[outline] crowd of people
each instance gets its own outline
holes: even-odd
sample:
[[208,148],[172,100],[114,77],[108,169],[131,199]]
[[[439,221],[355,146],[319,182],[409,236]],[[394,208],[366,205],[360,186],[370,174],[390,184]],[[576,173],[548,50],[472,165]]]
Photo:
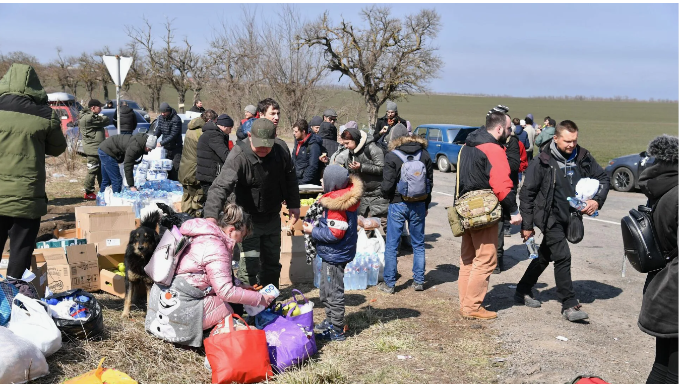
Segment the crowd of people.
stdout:
[[[122,178],[118,166],[122,162],[128,186],[134,191],[133,167],[140,157],[159,146],[173,162],[171,177],[184,185],[183,210],[196,218],[183,223],[179,231],[193,240],[180,262],[175,275],[206,293],[202,329],[210,329],[242,305],[268,306],[275,298],[255,291],[256,286],[279,285],[281,241],[280,211],[285,201],[293,224],[300,219],[300,184],[320,184],[324,191],[318,202],[324,211],[318,221],[303,223],[303,232],[310,235],[322,260],[320,298],[326,310],[326,319],[315,327],[319,337],[337,341],[345,340],[343,268],[356,254],[358,216],[380,218],[386,234],[384,281],[377,286],[380,291],[394,294],[397,274],[397,252],[400,247],[413,248],[412,290],[424,291],[426,258],[424,236],[433,183],[433,163],[426,140],[411,133],[410,122],[399,116],[396,102],[386,103],[386,115],[376,121],[372,134],[360,129],[354,120],[336,128],[337,114],[332,108],[308,120],[300,119],[293,124],[293,151],[279,136],[280,105],[270,97],[246,108],[233,144],[228,138],[235,124],[231,117],[206,108],[198,101],[192,109],[202,114],[191,121],[184,141],[179,116],[166,102],[160,105],[161,115],[155,132],[106,136],[103,131],[109,120],[100,115],[102,104],[93,98],[79,118],[88,170],[85,186],[86,198],[91,199],[97,179],[102,190],[111,184],[114,191],[121,191]],[[537,253],[517,285],[514,301],[534,309],[542,306],[531,291],[549,264],[553,261],[557,295],[564,319],[574,322],[589,318],[578,302],[571,278],[571,229],[584,214],[590,215],[604,206],[609,189],[609,178],[588,150],[578,144],[579,129],[575,121],[545,118],[543,126],[536,125],[531,114],[520,120],[511,118],[508,107],[496,106],[486,115],[484,125],[468,135],[457,165],[460,197],[473,191],[493,195],[501,207],[501,216],[484,227],[463,230],[458,283],[461,316],[472,319],[494,319],[498,315],[483,306],[491,274],[503,272],[503,242],[508,224],[520,226],[523,242],[534,236],[536,227],[544,234]],[[34,69],[27,65],[13,64],[0,83],[0,135],[3,139],[0,174],[0,245],[10,236],[12,257],[7,274],[18,277],[28,267],[41,217],[48,210],[45,188],[45,155],[58,156],[66,149],[66,141]],[[641,329],[657,338],[656,360],[649,381],[677,383],[677,282],[678,138],[665,136],[653,140],[648,151],[658,162],[641,175],[641,188],[656,209],[654,219],[663,250],[675,254],[666,268],[648,275],[639,323]],[[599,191],[578,211],[566,201],[582,177],[599,181]],[[235,244],[241,243],[243,255],[236,277],[231,267]]]

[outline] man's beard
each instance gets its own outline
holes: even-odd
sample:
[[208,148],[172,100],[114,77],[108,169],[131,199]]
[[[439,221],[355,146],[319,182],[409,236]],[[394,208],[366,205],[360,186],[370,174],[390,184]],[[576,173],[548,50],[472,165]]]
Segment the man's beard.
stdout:
[[498,140],[498,143],[501,144],[506,144],[507,142],[507,140],[510,135],[508,135],[504,132]]

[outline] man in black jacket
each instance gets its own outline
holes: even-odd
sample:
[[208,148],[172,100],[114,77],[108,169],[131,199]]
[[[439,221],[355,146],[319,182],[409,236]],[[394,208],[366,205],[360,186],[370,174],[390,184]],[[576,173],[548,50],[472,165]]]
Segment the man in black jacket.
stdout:
[[311,184],[320,185],[320,180],[322,165],[323,164],[319,159],[322,152],[322,141],[320,137],[313,133],[309,132],[309,127],[305,119],[300,119],[293,124],[293,132],[296,142],[292,156],[292,160],[295,166],[297,178],[300,185],[307,184]]
[[102,180],[101,191],[104,191],[110,184],[114,192],[121,192],[122,188],[122,180],[119,167],[119,163],[124,163],[124,171],[126,180],[130,190],[135,191],[137,190],[134,183],[133,169],[138,159],[156,147],[157,139],[155,136],[142,133],[134,135],[115,135],[110,137],[103,141],[99,147],[98,152],[100,158],[102,175]]
[[580,178],[591,178],[599,180],[600,184],[599,190],[592,200],[587,200],[587,206],[580,213],[591,215],[603,206],[609,190],[609,177],[586,149],[577,145],[578,128],[574,122],[566,119],[558,125],[551,143],[531,163],[525,173],[526,179],[520,194],[520,209],[522,217],[522,237],[525,242],[535,234],[533,227],[535,223],[543,234],[543,240],[540,246],[537,258],[532,260],[516,288],[515,301],[533,308],[541,307],[541,303],[533,298],[532,289],[550,262],[554,262],[557,296],[562,305],[562,316],[572,322],[587,319],[588,315],[582,310],[573,290],[571,274],[571,256],[566,237],[570,220],[582,220],[566,199],[575,196],[575,188]]
[[164,147],[166,151],[166,159],[170,159],[173,163],[173,167],[168,174],[168,179],[177,181],[183,147],[182,134],[182,121],[174,109],[170,107],[168,103],[164,102],[160,106],[161,116],[158,117],[157,127],[154,134],[157,138],[162,135],[162,140],[158,143],[158,147]]
[[196,101],[192,107],[189,111],[194,112],[201,113],[205,112],[205,109],[201,100],[196,100]]
[[408,123],[398,115],[397,104],[389,100],[386,104],[386,115],[378,119],[374,131],[373,136],[374,142],[386,152],[388,146],[390,130],[397,124],[400,123],[406,127]]
[[651,141],[646,155],[655,158],[655,164],[644,170],[640,176],[640,188],[649,199],[648,206],[653,208],[652,218],[656,237],[660,251],[670,259],[665,268],[648,274],[643,291],[642,305],[638,321],[639,328],[644,332],[656,338],[656,352],[653,366],[647,380],[647,384],[678,384],[678,225],[678,137],[663,135]]
[[338,131],[334,123],[337,121],[337,113],[331,109],[327,109],[323,114],[323,122],[319,125],[318,135],[322,140],[323,151],[330,155],[336,152],[339,146],[338,139]]
[[[393,293],[396,282],[397,266],[397,251],[404,227],[408,220],[410,238],[413,250],[413,281],[412,286],[415,291],[422,291],[425,277],[425,246],[424,242],[425,220],[431,200],[431,192],[433,184],[433,166],[431,158],[427,150],[427,141],[419,136],[409,136],[405,126],[398,124],[391,131],[389,149],[385,156],[381,190],[383,197],[389,199],[385,252],[385,259],[384,282],[379,283],[379,289],[388,293]],[[401,173],[404,161],[412,156],[414,161],[422,163],[425,170],[425,185],[427,193],[421,200],[411,200],[402,196],[397,187],[401,180]]]
[[[120,134],[126,134],[131,135],[137,126],[137,118],[134,110],[128,106],[128,103],[122,100],[120,108]],[[117,120],[118,114],[117,108],[113,115],[113,123],[116,128],[118,124]]]
[[215,122],[209,121],[204,124],[202,128],[203,133],[198,140],[197,149],[197,157],[196,178],[201,184],[203,190],[204,202],[207,198],[207,194],[210,187],[215,179],[219,174],[230,152],[229,145],[229,135],[233,128],[234,122],[226,113],[218,116]]
[[[516,136],[512,135],[508,137],[504,146],[510,169],[510,178],[513,183],[513,190],[516,194],[519,181],[519,171],[521,160],[520,153],[519,142]],[[504,245],[504,237],[509,237],[511,228],[510,221],[510,215],[507,211],[503,211],[502,218],[498,225],[498,237],[497,258],[498,262],[496,267],[493,272],[495,274],[499,274],[503,269]]]
[[271,283],[278,287],[281,269],[280,259],[281,247],[281,229],[280,214],[282,202],[286,202],[293,224],[300,218],[300,201],[298,184],[294,166],[288,148],[282,140],[276,138],[276,128],[273,122],[265,117],[254,122],[246,140],[234,147],[220,173],[210,188],[204,211],[205,217],[215,223],[229,196],[234,192],[236,201],[253,219],[253,233],[242,241],[244,257],[241,261],[238,274],[240,280],[251,285],[258,283],[264,286]]

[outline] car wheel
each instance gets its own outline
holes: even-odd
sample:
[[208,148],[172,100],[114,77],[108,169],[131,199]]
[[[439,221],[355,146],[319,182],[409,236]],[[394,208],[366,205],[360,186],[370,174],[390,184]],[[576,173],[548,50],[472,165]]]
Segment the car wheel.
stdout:
[[627,192],[632,190],[634,186],[634,178],[633,174],[631,170],[625,167],[620,167],[613,172],[611,181],[613,186],[615,190],[623,192]]
[[437,159],[437,165],[440,172],[444,172],[445,173],[450,171],[450,164],[446,156],[444,155],[440,155]]

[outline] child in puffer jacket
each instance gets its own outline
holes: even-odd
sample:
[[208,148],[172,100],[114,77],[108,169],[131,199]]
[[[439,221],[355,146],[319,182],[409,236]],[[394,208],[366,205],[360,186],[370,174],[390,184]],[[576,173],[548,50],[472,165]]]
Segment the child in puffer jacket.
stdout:
[[347,263],[353,260],[356,254],[357,232],[357,212],[363,192],[363,184],[357,176],[350,176],[346,169],[338,165],[330,165],[324,171],[322,183],[325,193],[319,201],[324,209],[323,217],[319,219],[318,227],[307,222],[303,223],[303,230],[306,234],[310,234],[317,243],[317,252],[322,260],[320,287],[320,298],[326,309],[326,319],[314,327],[320,338],[328,340],[339,341],[345,340],[344,329],[344,317],[345,313],[344,298],[344,270]]
[[203,330],[210,329],[229,315],[235,313],[229,303],[254,306],[263,305],[268,306],[274,298],[260,293],[247,284],[241,282],[233,276],[232,267],[233,250],[235,243],[240,242],[247,236],[251,228],[250,217],[245,214],[240,206],[233,204],[228,204],[216,224],[208,220],[200,218],[187,221],[180,227],[180,233],[193,239],[181,257],[175,275],[184,278],[187,282],[200,290],[208,292],[204,298]]

